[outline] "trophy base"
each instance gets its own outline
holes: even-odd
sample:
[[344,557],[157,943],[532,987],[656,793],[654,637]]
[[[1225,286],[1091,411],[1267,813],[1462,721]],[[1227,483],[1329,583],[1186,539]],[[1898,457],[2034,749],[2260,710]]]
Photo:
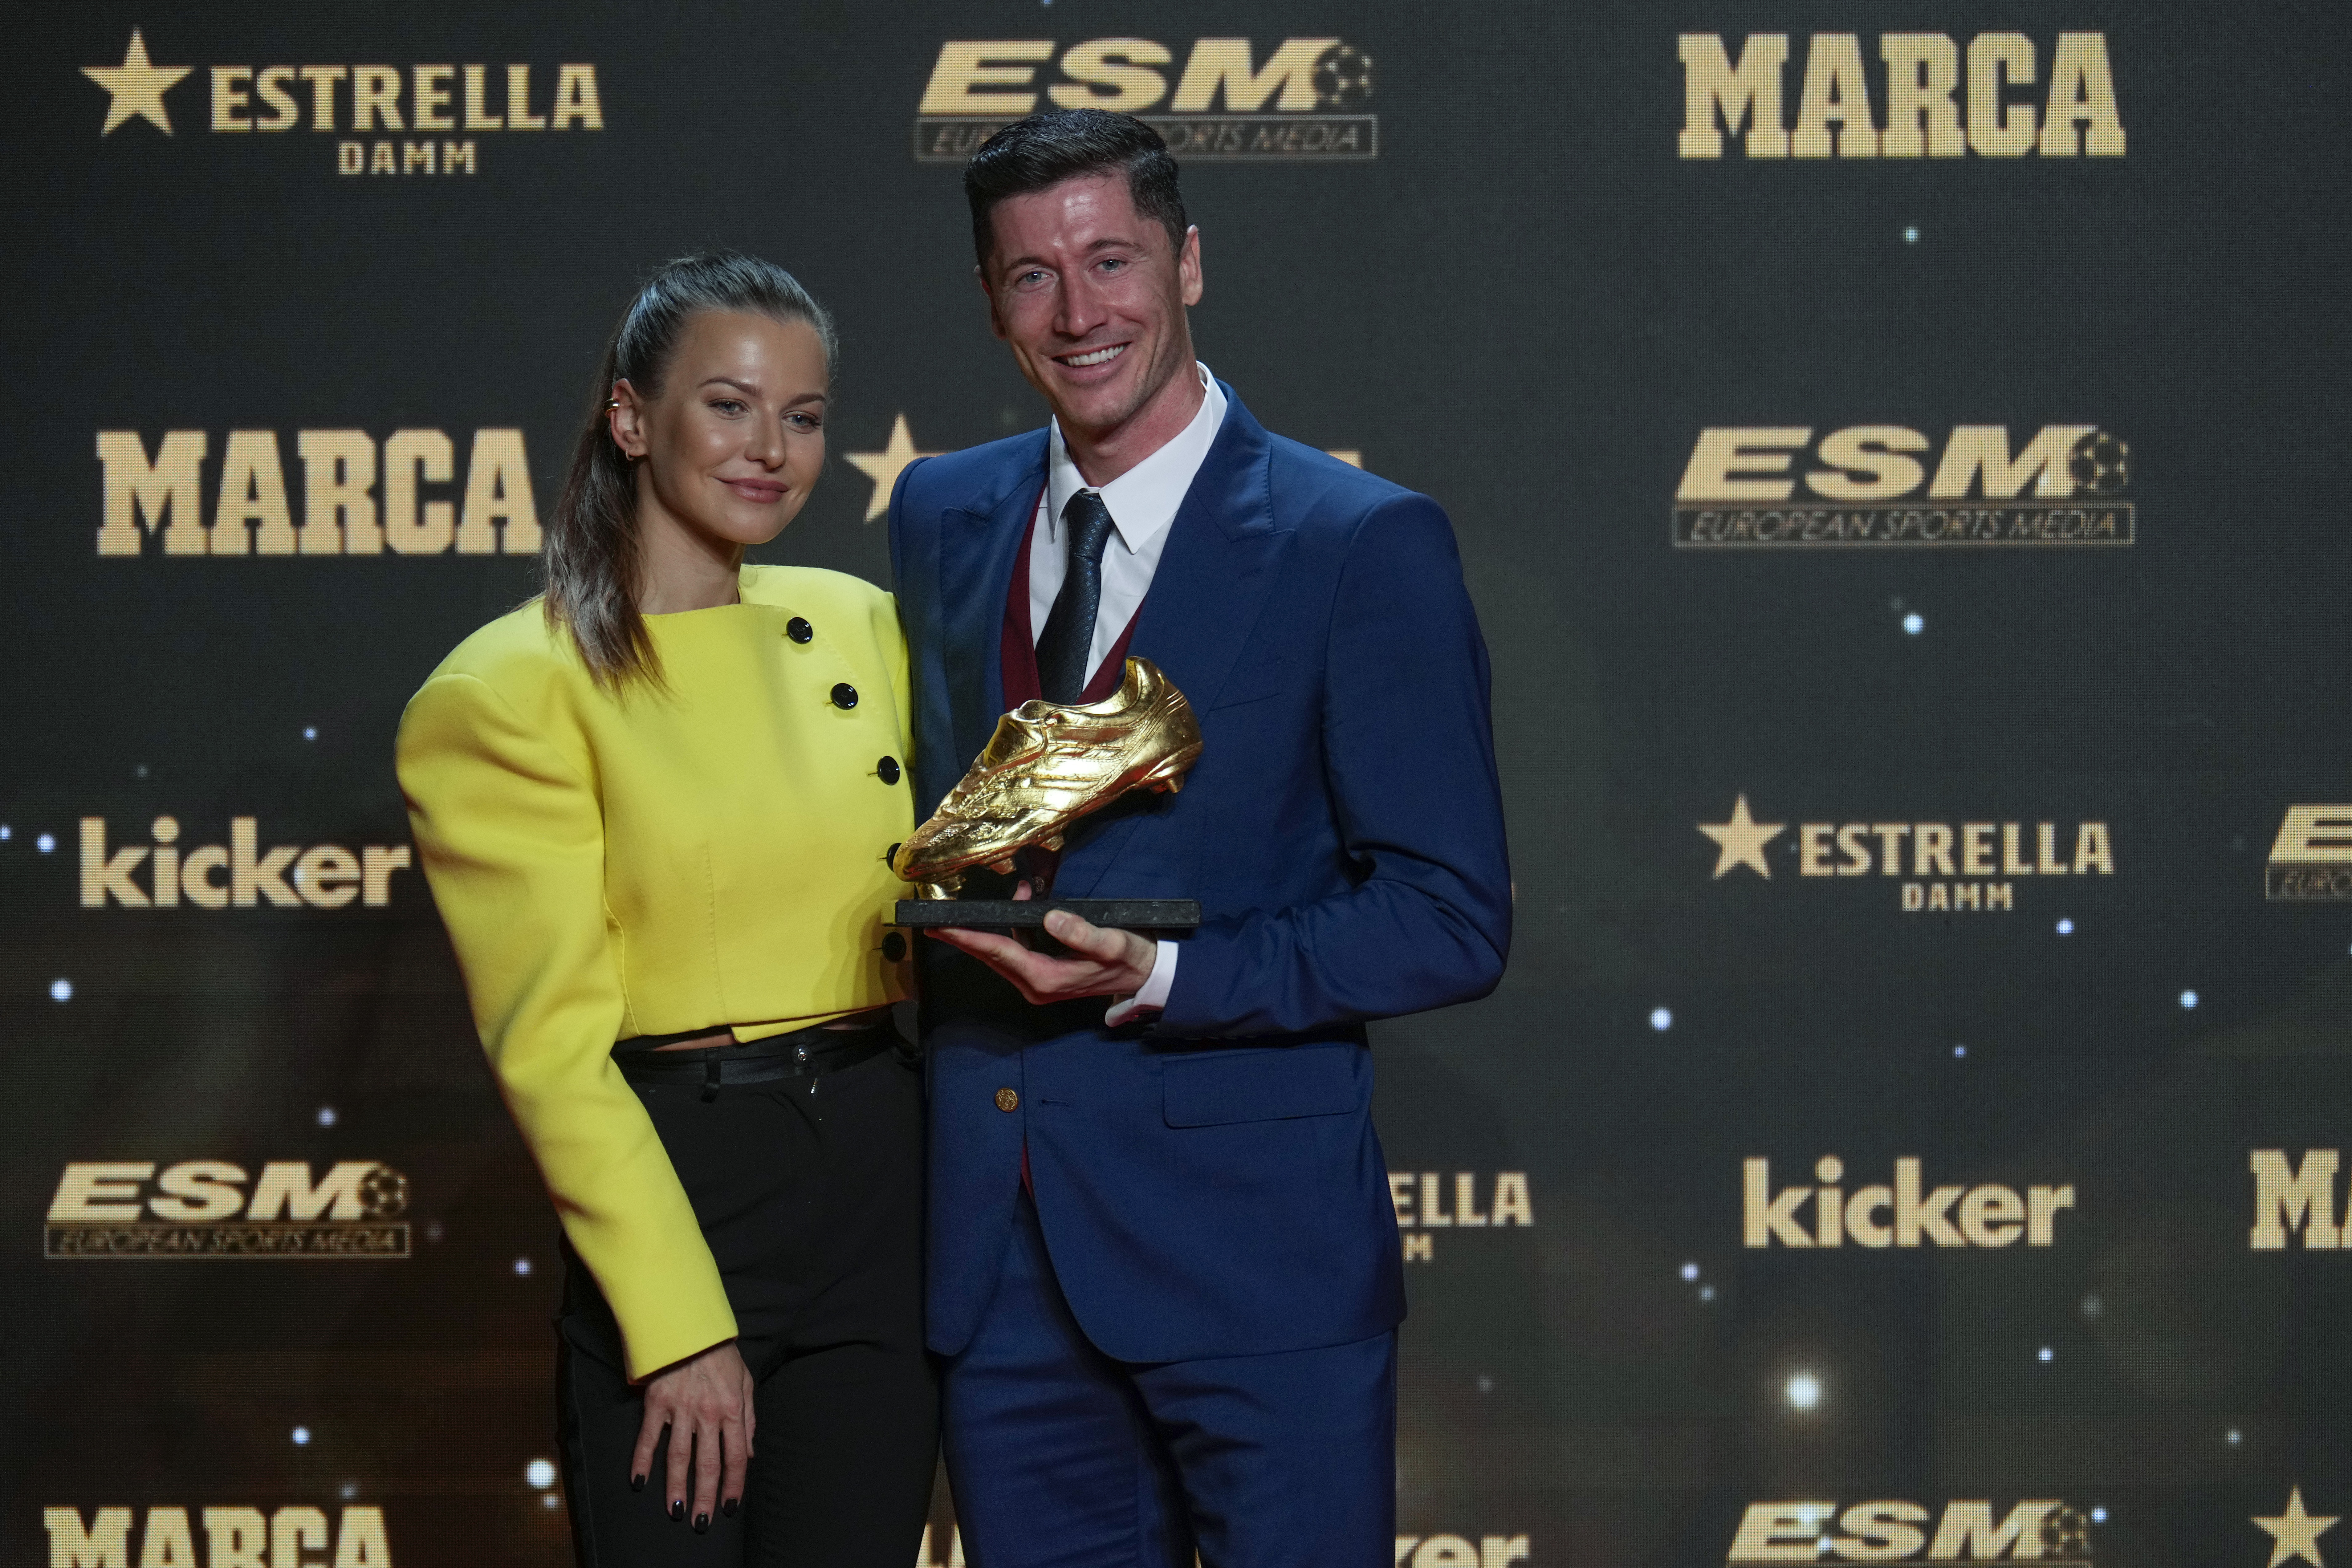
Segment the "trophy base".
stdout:
[[1100,926],[1140,930],[1192,929],[1202,923],[1199,903],[1190,899],[950,900],[898,900],[893,925],[907,927],[957,927],[996,930],[1041,926],[1048,911],[1066,910]]

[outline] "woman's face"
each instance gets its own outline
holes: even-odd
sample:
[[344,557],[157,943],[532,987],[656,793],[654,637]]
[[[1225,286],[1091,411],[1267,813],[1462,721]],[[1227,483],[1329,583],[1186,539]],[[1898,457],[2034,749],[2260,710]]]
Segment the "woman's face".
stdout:
[[646,398],[625,380],[615,386],[610,427],[616,444],[638,463],[637,486],[642,523],[667,520],[719,549],[756,545],[772,538],[802,508],[823,467],[827,378],[824,351],[815,329],[804,320],[782,321],[759,314],[709,310],[688,319],[656,398]]

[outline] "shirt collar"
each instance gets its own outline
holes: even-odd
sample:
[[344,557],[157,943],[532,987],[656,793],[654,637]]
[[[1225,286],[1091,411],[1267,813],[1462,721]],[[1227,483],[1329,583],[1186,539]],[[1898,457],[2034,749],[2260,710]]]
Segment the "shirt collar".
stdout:
[[[1205,389],[1202,406],[1181,432],[1116,480],[1096,488],[1103,499],[1123,547],[1136,554],[1173,524],[1174,517],[1222,424],[1226,409],[1225,395],[1206,366],[1196,361],[1195,368]],[[1071,496],[1087,486],[1069,456],[1057,419],[1052,424],[1049,440],[1049,475],[1045,524],[1048,540],[1058,541],[1059,518]]]

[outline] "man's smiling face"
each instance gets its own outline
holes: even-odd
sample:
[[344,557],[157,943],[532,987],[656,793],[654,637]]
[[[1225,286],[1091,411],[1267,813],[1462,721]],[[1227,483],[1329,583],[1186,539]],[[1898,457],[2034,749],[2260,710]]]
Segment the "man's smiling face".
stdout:
[[1004,199],[991,214],[995,247],[982,278],[990,298],[993,329],[1011,346],[1026,379],[1048,401],[1066,433],[1094,443],[1116,440],[1132,427],[1150,426],[1162,441],[1179,431],[1198,402],[1191,370],[1194,358],[1185,310],[1202,297],[1198,230],[1189,230],[1180,249],[1159,221],[1137,211],[1122,173],[1078,175],[1041,191]]

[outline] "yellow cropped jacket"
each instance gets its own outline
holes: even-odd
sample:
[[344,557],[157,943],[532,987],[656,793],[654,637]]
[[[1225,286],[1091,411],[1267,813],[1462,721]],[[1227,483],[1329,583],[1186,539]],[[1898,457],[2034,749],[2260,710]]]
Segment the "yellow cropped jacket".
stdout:
[[616,1039],[731,1026],[746,1040],[891,1003],[906,995],[906,964],[885,958],[885,924],[899,888],[884,855],[910,833],[908,663],[892,599],[859,579],[814,569],[745,566],[738,605],[647,617],[667,687],[636,683],[616,696],[593,684],[567,633],[549,627],[537,600],[474,632],[435,671],[406,707],[397,743],[398,772],[427,881],[450,934],[486,1053],[566,1229],[616,1314],[635,1380],[737,1333],[717,1268],[662,1144],[609,1053]]

